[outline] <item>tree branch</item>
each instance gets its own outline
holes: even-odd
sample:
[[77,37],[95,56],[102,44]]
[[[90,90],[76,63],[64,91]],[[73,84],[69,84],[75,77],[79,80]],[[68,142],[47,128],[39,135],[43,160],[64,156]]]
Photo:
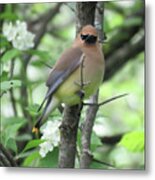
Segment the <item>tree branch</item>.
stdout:
[[83,105],[96,106],[98,106],[98,108],[101,106],[106,104],[115,100],[123,97],[129,95],[126,93],[124,94],[118,95],[108,99],[100,103],[83,103]]
[[[84,86],[88,83],[84,82],[83,75],[84,60],[85,56],[82,56],[81,60],[80,73],[80,82],[75,82],[75,83],[79,88],[80,86],[79,96],[81,101],[80,101],[79,105],[69,107],[65,110],[62,123],[60,128],[61,136],[59,152],[59,167],[64,168],[74,167],[75,158],[77,150],[76,149],[76,143],[78,127],[79,122],[80,118],[81,111],[83,107],[83,105],[84,89],[83,91]],[[73,115],[74,113],[74,117]],[[69,155],[71,156],[68,156]]]
[[75,22],[75,17],[72,17],[69,21],[65,22],[60,23],[62,24],[56,25],[52,25],[48,28],[47,32],[51,34],[53,36],[57,38],[62,40],[66,40],[67,39],[62,36],[61,37],[61,33],[62,29],[68,28],[70,26]]
[[[83,124],[82,126],[82,130],[81,145],[82,153],[81,151],[80,164],[80,168],[88,168],[90,164],[92,161],[93,157],[90,151],[91,137],[92,132],[92,128],[94,124],[95,119],[97,111],[98,111],[98,106],[90,106],[87,110],[86,115],[86,119],[85,119]],[[93,103],[96,104],[98,103],[98,91],[92,98]]]
[[11,165],[9,161],[4,157],[5,156],[0,153],[0,162],[2,167],[11,167]]
[[76,151],[76,143],[78,127],[80,116],[80,109],[78,105],[70,107],[66,106],[64,112],[62,123],[60,127],[60,131],[61,135],[59,151],[59,167],[62,168],[72,168],[74,167]]
[[[111,54],[115,52],[115,50],[116,50],[122,47],[122,45],[129,42],[134,35],[138,33],[141,28],[144,24],[143,18],[145,13],[144,12],[144,8],[143,6],[141,10],[141,7],[140,10],[139,10],[135,13],[125,18],[127,20],[125,21],[130,21],[132,19],[138,18],[137,17],[141,19],[141,22],[137,24],[134,24],[130,26],[126,26],[122,25],[122,27],[118,29],[115,29],[115,33],[107,43],[108,49],[105,47],[104,50],[106,57],[106,58],[110,58],[108,57],[112,55]],[[109,3],[110,2],[106,3],[109,4]]]
[[116,52],[111,53],[111,57],[110,55],[106,60],[106,65],[105,72],[104,81],[106,81],[108,80],[130,60],[145,49],[145,39],[143,35],[136,43],[132,44],[130,43],[132,42],[128,42],[125,44],[120,48],[115,51]]
[[[23,66],[21,70],[21,79],[23,83],[22,82],[21,91],[21,97],[22,97],[21,101],[22,101],[21,105],[24,116],[28,119],[31,119],[31,117],[25,108],[26,107],[28,106],[28,100],[27,83],[26,85],[27,79],[27,67],[30,60],[32,56],[33,55],[26,55],[22,58],[24,59],[23,64]],[[55,7],[51,9],[44,15],[43,14],[44,19],[41,24],[39,29],[36,35],[35,41],[35,45],[33,49],[36,49],[38,46],[42,38],[46,32],[48,24],[55,16],[59,11],[62,4],[63,3],[58,3]]]
[[82,27],[88,24],[90,24],[94,25],[95,11],[96,6],[96,2],[78,2],[80,3],[76,3],[76,14],[77,12],[76,16],[77,18],[76,23],[76,27],[77,33],[79,32]]
[[7,93],[7,91],[3,91],[0,93],[0,97],[1,99],[3,95]]
[[34,49],[35,49],[37,48],[39,44],[41,39],[45,33],[46,32],[48,23],[52,20],[59,11],[61,6],[62,6],[63,3],[61,2],[59,2],[55,7],[50,10],[49,11],[44,17],[44,21],[43,19],[41,27],[36,36],[35,40],[35,44]]
[[2,160],[2,164],[5,166],[13,167],[17,167],[17,163],[16,162],[12,156],[6,148],[0,143],[0,159]]
[[94,158],[93,157],[92,161],[96,162],[109,167],[114,168],[116,167],[106,162],[101,161]]
[[71,6],[70,5],[68,2],[64,2],[64,3],[72,12],[76,13],[76,9]]
[[[76,148],[77,134],[78,126],[80,118],[82,107],[81,105],[75,105],[77,106],[68,107],[70,106],[65,106],[64,113],[64,115],[62,123],[60,130],[61,130],[61,137],[59,153],[59,167],[64,168],[71,167],[73,168],[74,166],[76,151],[77,153]],[[88,2],[78,2],[77,4],[76,2],[77,21],[77,32],[79,32],[80,28],[85,25],[88,24],[93,24],[94,22],[94,16],[95,12],[96,4],[95,2],[91,3],[93,2],[86,3]]]
[[[95,119],[99,106],[89,106],[86,113],[86,117],[83,123],[82,129],[81,146],[81,151],[80,164],[80,168],[89,168],[90,165],[93,159],[93,157],[90,150],[91,138],[92,130],[94,123]],[[99,40],[101,43],[104,39],[103,30],[103,12],[104,14],[103,2],[98,2],[96,8],[95,19],[95,24],[98,31],[99,36]],[[98,97],[99,91],[97,91],[95,95],[92,96],[93,105],[94,104],[98,104]]]
[[[16,102],[14,94],[14,92],[13,88],[9,88],[11,89],[9,90],[11,102],[13,111],[15,116],[19,115],[17,113]],[[15,59],[13,59],[11,60],[10,71],[10,76],[9,80],[12,80],[13,76],[15,63]]]
[[[126,20],[128,20],[136,18],[141,18],[141,23],[130,26],[124,26],[118,29],[116,34],[110,39],[106,46],[105,45],[104,51],[106,63],[106,68],[105,72],[104,81],[106,81],[108,80],[118,71],[130,60],[145,49],[145,45],[144,47],[145,41],[144,36],[137,42],[135,44],[131,44],[131,41],[133,37],[140,33],[142,26],[143,28],[144,23],[144,19],[143,19],[145,14],[144,11],[145,10],[144,3],[142,3],[142,5],[139,10],[138,10],[133,14],[126,17]],[[109,48],[106,47],[107,46],[109,46]]]

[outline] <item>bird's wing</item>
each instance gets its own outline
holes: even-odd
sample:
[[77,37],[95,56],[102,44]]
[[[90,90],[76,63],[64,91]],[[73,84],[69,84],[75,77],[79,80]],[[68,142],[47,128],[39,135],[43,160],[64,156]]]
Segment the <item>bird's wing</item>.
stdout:
[[68,76],[78,68],[81,63],[83,52],[78,48],[71,48],[63,53],[61,57],[57,62],[53,68],[46,83],[47,86],[49,87],[44,99],[41,105],[38,110],[39,111],[48,97],[53,95],[53,94],[57,89],[64,81],[64,80],[68,78]]

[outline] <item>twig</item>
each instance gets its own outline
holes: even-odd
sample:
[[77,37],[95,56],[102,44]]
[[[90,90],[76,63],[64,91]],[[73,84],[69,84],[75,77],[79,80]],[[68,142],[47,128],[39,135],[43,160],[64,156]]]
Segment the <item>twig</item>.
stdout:
[[3,163],[2,162],[0,157],[0,167],[4,167]]
[[51,69],[53,68],[51,65],[42,61],[40,62],[45,65],[47,67]]
[[98,104],[98,106],[101,106],[115,100],[119,98],[121,98],[128,95],[126,92],[125,94],[119,95],[111,98],[105,101]]
[[[17,114],[16,102],[14,94],[14,92],[13,88],[10,88],[9,93],[10,93],[10,97],[13,110],[15,116],[19,116]],[[10,71],[10,75],[9,80],[12,80],[13,79],[14,69],[15,63],[15,59],[13,59],[11,60]]]
[[71,11],[75,13],[76,12],[76,8],[75,10],[74,8],[70,6],[68,2],[64,2],[64,6],[65,4]]
[[81,168],[88,168],[90,164],[91,163],[93,158],[90,152],[90,148],[91,138],[92,128],[94,124],[95,118],[98,110],[100,106],[104,105],[117,99],[125,96],[129,94],[124,94],[113,97],[101,103],[97,103],[98,99],[98,93],[99,95],[98,91],[93,97],[93,103],[83,103],[83,105],[89,105],[89,107],[86,114],[87,114],[86,118],[83,124],[82,131],[82,149],[80,165]]
[[[98,111],[98,106],[89,106],[89,108],[88,108],[86,113],[86,117],[82,125],[82,131],[81,135],[82,133],[81,142],[81,151],[80,164],[80,168],[88,168],[90,164],[92,161],[92,155],[90,151],[91,137],[92,132],[92,128],[94,124],[95,119],[97,111]],[[96,94],[92,96],[92,100],[94,104],[97,104],[98,100],[98,90]]]
[[40,30],[39,30],[35,39],[35,44],[34,48],[35,50],[38,46],[40,42],[40,41],[47,29],[47,24],[48,26],[49,21],[51,21],[59,11],[61,6],[62,6],[62,2],[58,3],[52,10],[49,10],[49,11],[44,18],[44,22],[43,20],[42,23]]
[[0,143],[0,150],[3,155],[7,160],[8,162],[9,160],[10,165],[13,167],[17,167],[17,163],[16,162],[12,156],[6,148]]
[[10,97],[13,110],[14,114],[14,116],[16,116],[17,118],[18,114],[17,114],[16,101],[14,96],[14,92],[13,88],[10,88],[10,92],[9,90],[10,94]]
[[6,95],[7,91],[2,91],[0,95],[0,99],[5,93]]
[[94,157],[92,160],[92,161],[102,164],[109,167],[115,168],[115,166],[110,164],[111,163],[109,163],[95,159]]
[[95,106],[99,107],[106,104],[115,100],[123,97],[129,95],[126,93],[124,94],[118,95],[108,99],[102,102],[97,104],[98,103],[83,103],[83,105]]
[[0,161],[2,165],[0,166],[7,167],[11,167],[11,165],[9,161],[0,153]]

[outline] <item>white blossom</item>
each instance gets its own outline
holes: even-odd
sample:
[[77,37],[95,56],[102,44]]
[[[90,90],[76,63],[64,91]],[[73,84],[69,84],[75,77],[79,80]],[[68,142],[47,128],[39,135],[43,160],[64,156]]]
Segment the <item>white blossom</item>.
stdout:
[[22,32],[26,32],[27,30],[27,24],[24,22],[22,22],[18,20],[16,22],[16,28],[18,33],[20,34],[21,33],[22,35]]
[[52,151],[54,148],[54,147],[58,146],[58,145],[60,141],[60,133],[59,131],[60,121],[55,120],[53,121],[48,121],[44,128],[41,131],[43,135],[42,135],[41,139],[45,141],[38,146],[40,146],[40,150],[39,152],[42,157],[45,157],[47,153]]
[[3,31],[3,35],[6,37],[9,42],[13,40],[14,38],[15,40],[16,32],[16,27],[15,29],[12,23],[12,22],[7,23],[5,22],[4,22],[2,30]]
[[41,143],[40,146],[40,151],[39,152],[42,157],[45,157],[48,152],[53,150],[54,147],[52,143],[48,141]]
[[8,41],[12,42],[13,47],[18,49],[21,50],[26,50],[30,48],[34,47],[34,39],[35,35],[27,30],[27,24],[24,22],[20,22],[22,21],[17,20],[15,24],[13,26],[12,22],[6,23],[6,21],[3,25],[3,34],[7,39]]

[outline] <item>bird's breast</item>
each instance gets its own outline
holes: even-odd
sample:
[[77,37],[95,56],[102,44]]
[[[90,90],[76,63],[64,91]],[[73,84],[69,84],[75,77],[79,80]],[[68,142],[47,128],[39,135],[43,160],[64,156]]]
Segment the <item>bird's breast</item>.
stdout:
[[[102,59],[96,59],[96,61],[95,62],[92,58],[86,57],[85,57],[83,61],[83,67],[81,66],[72,73],[62,84],[58,89],[55,94],[60,100],[60,101],[69,105],[72,105],[77,104],[80,102],[80,98],[79,94],[80,90],[84,89],[84,98],[88,99],[98,88],[102,81],[104,72],[104,68]],[[83,82],[83,88],[81,85]]]

